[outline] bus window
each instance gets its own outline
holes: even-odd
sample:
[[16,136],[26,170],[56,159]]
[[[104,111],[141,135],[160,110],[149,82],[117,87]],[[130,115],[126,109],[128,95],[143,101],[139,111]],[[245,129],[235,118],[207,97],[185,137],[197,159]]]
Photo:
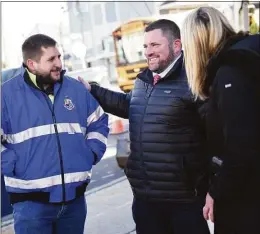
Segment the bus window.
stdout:
[[135,32],[116,37],[116,50],[118,55],[119,65],[124,65],[133,63],[145,60],[143,46],[143,32],[141,31],[137,31],[139,32]]
[[126,57],[130,64],[131,63],[138,62],[144,60],[145,60],[143,46],[143,31],[138,31],[129,34],[123,35],[122,38],[123,47],[126,55]]
[[116,49],[118,57],[118,60],[120,65],[124,65],[129,63],[126,57],[122,41],[122,38],[121,37],[117,37],[116,40]]

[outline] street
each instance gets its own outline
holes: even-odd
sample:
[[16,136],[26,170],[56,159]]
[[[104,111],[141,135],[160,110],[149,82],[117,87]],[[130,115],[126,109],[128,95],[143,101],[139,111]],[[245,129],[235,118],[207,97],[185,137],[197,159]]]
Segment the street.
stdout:
[[131,210],[132,198],[133,200],[132,192],[123,170],[118,167],[115,158],[116,150],[115,146],[116,142],[114,138],[110,136],[108,139],[108,148],[102,160],[97,165],[93,167],[93,175],[92,180],[88,188],[86,193],[87,207],[88,211],[84,234],[130,234],[135,233],[135,226],[132,217]]

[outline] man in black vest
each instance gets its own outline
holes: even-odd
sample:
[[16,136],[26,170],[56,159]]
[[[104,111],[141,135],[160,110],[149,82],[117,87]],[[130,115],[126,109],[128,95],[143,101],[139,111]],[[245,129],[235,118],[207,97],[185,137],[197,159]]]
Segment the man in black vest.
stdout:
[[208,234],[209,230],[206,222],[203,217],[202,211],[208,186],[207,181],[207,159],[205,151],[205,138],[202,117],[202,102],[194,101],[189,89],[183,64],[183,56],[180,38],[180,30],[176,24],[169,20],[162,19],[154,22],[146,27],[144,35],[144,48],[149,68],[145,70],[137,76],[133,90],[128,94],[111,91],[96,85],[90,85],[85,81],[85,85],[99,102],[105,111],[123,118],[129,118],[131,149],[131,153],[129,157],[125,171],[131,185],[134,197],[132,208],[137,234]]

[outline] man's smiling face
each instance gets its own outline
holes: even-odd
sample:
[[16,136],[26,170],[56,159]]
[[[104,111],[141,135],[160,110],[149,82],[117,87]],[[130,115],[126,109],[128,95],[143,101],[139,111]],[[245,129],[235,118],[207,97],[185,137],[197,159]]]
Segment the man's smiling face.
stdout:
[[167,36],[163,34],[161,29],[157,29],[147,32],[145,32],[144,37],[144,43],[145,55],[147,59],[148,66],[150,70],[157,73],[161,73],[163,71],[174,61],[174,57],[173,42],[172,43],[168,40]]

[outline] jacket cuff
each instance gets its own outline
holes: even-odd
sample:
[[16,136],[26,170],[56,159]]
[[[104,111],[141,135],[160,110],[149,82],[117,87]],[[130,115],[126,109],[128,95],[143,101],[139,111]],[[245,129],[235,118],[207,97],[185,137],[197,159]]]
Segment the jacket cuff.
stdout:
[[9,149],[5,149],[1,154],[1,172],[3,175],[10,176],[14,176],[15,168],[15,163],[17,159],[17,157],[14,151],[14,150]]

